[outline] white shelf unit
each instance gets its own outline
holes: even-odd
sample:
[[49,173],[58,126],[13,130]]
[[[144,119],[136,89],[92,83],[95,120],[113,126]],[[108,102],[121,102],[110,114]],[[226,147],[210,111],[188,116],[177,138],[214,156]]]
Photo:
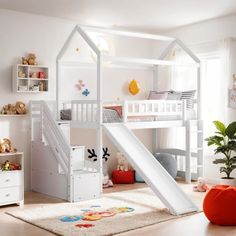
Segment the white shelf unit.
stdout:
[[17,163],[21,165],[21,170],[4,171],[0,170],[0,206],[11,204],[18,204],[23,207],[24,201],[24,156],[22,152],[17,152],[15,153],[0,153],[0,165],[2,165],[7,160],[11,162]]
[[35,65],[26,65],[18,64],[13,66],[12,81],[13,92],[25,93],[29,93],[48,92],[49,90],[49,69],[47,66]]

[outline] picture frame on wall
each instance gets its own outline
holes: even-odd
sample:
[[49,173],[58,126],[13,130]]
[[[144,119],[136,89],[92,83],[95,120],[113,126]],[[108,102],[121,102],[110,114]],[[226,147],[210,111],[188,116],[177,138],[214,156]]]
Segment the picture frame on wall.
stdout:
[[236,90],[232,89],[229,89],[228,92],[228,107],[233,108],[231,109],[236,109]]

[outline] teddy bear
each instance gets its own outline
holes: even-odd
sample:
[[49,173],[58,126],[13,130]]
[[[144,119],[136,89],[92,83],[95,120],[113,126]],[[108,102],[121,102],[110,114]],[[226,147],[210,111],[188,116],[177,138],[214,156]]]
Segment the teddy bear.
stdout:
[[129,164],[128,162],[122,153],[118,152],[117,151],[116,157],[118,162],[117,169],[117,170],[126,171],[130,170],[131,169]]
[[22,62],[20,62],[24,65],[28,65],[28,61],[26,57],[22,57]]
[[204,178],[200,177],[199,176],[197,183],[197,185],[193,187],[193,191],[196,192],[206,192],[208,189],[208,187]]
[[31,53],[28,55],[28,60],[27,60],[29,65],[36,65],[37,63],[36,62],[36,58],[35,54]]
[[34,53],[30,53],[29,52],[28,57],[22,57],[22,64],[25,65],[37,65],[36,60],[36,55]]
[[20,101],[17,101],[15,105],[16,113],[16,114],[20,114],[20,115],[28,113],[27,112],[26,107],[24,103]]
[[11,139],[4,138],[5,139],[1,139],[0,142],[0,153],[5,153],[16,152],[16,151],[15,147],[14,149],[10,140]]
[[4,106],[3,107],[1,111],[1,114],[13,115],[16,114],[16,110],[15,106],[11,104],[8,104]]

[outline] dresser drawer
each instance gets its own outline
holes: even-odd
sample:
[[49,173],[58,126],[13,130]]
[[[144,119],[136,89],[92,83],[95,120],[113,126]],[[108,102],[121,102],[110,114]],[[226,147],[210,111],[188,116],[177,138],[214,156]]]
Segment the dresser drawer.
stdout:
[[0,204],[3,204],[13,202],[18,202],[22,200],[23,200],[23,191],[22,187],[10,187],[8,188],[1,188],[0,191]]
[[0,188],[4,188],[14,186],[19,186],[23,185],[22,180],[23,182],[22,174],[24,173],[21,171],[13,171],[11,172],[4,172],[0,174]]

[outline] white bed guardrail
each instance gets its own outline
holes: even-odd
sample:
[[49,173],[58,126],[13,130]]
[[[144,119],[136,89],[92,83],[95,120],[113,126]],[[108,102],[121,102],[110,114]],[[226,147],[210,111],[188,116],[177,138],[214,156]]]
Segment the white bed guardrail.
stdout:
[[[127,122],[131,117],[138,117],[136,116],[142,117],[147,116],[145,117],[151,116],[155,117],[166,116],[172,116],[179,120],[186,120],[186,111],[187,109],[185,100],[132,100],[130,101],[109,101],[103,102],[103,107],[121,106],[122,110],[123,122]],[[73,100],[71,101],[72,117],[72,122],[91,123],[95,123],[97,120],[97,114],[98,108],[97,110],[98,105],[96,100]]]

